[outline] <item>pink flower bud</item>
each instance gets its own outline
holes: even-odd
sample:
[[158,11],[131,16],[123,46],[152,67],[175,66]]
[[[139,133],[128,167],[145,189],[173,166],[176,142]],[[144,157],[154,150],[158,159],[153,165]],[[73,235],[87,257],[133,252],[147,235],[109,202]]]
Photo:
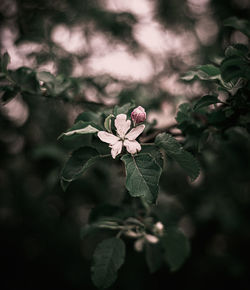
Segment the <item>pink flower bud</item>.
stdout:
[[137,124],[145,121],[146,117],[146,113],[143,107],[139,106],[133,110],[131,114],[131,118],[135,125],[136,124]]

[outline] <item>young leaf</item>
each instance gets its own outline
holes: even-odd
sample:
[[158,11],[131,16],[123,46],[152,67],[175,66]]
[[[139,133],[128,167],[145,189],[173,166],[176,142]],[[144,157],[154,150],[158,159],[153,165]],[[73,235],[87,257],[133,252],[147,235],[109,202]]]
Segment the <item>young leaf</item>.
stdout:
[[61,184],[64,190],[67,189],[64,187],[67,187],[67,183],[68,183],[74,180],[84,173],[84,172],[100,158],[99,154],[95,149],[88,147],[83,147],[73,152],[72,154],[66,162],[62,170],[61,176],[62,182]]
[[194,158],[192,154],[182,148],[182,147],[177,140],[170,135],[165,133],[164,133],[157,135],[157,136],[155,140],[155,144],[165,150],[167,155],[176,161],[187,173],[193,182],[198,176],[200,171],[200,167],[198,161]]
[[197,110],[204,107],[208,106],[212,104],[220,103],[220,102],[216,96],[210,95],[206,95],[201,98],[201,99],[196,102],[194,106],[194,110]]
[[175,228],[168,228],[165,235],[161,238],[161,243],[165,251],[165,260],[170,267],[171,272],[172,271],[176,271],[182,266],[186,259],[189,255],[190,251],[190,247],[189,242],[185,235],[182,232]]
[[40,71],[42,72],[38,72],[37,71],[36,76],[39,81],[42,81],[46,83],[49,82],[53,82],[55,81],[55,77],[49,72],[45,71]]
[[126,171],[126,187],[129,192],[131,196],[136,197],[143,196],[148,203],[155,203],[158,193],[158,185],[161,174],[161,168],[151,156],[150,154],[146,153],[140,153],[140,154],[133,156],[129,154],[124,155],[121,159],[124,162]]
[[92,280],[95,286],[99,288],[107,288],[113,284],[117,277],[117,272],[124,262],[125,256],[125,244],[121,239],[113,237],[115,238],[110,238],[103,241],[99,244],[95,250],[93,257],[93,263],[91,268],[92,272]]
[[85,134],[90,134],[97,133],[99,130],[96,125],[90,122],[86,122],[80,121],[75,124],[66,132],[61,134],[58,138],[59,139],[64,136],[78,135]]
[[115,117],[113,116],[115,115],[111,114],[105,119],[104,124],[104,126],[106,130],[110,133],[112,133],[111,126],[111,119]]

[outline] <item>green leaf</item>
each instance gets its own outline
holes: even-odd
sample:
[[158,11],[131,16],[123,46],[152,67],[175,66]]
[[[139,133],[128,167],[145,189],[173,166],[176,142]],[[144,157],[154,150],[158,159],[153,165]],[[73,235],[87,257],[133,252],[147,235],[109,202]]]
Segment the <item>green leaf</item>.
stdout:
[[55,81],[55,77],[49,72],[43,71],[39,72],[38,73],[37,71],[36,76],[39,81],[42,81],[46,83],[49,82],[53,82]]
[[165,235],[161,238],[161,243],[164,248],[165,252],[164,258],[167,263],[170,267],[170,271],[175,271],[179,269],[183,264],[189,255],[190,251],[190,247],[189,242],[185,235],[182,232],[175,228],[168,228]]
[[61,186],[62,184],[63,189],[67,189],[64,187],[67,187],[67,183],[68,183],[74,180],[80,176],[91,166],[100,158],[101,158],[99,154],[95,149],[88,147],[83,147],[73,152],[72,154],[66,162],[62,170],[61,177],[62,181]]
[[6,87],[4,92],[1,98],[3,103],[5,104],[14,98],[18,93],[18,89],[16,88],[10,87]]
[[29,68],[25,67],[21,67],[14,71],[9,71],[9,74],[13,81],[19,86],[21,91],[23,92],[34,93],[39,93],[40,91],[40,86],[38,80],[37,82],[36,74]]
[[220,77],[220,69],[217,67],[211,64],[207,64],[205,65],[197,66],[196,69],[188,72],[180,78],[185,81],[191,81],[195,79],[206,80],[210,80],[219,79]]
[[135,105],[131,103],[127,103],[122,106],[121,107],[117,105],[115,106],[113,112],[116,117],[119,114],[128,114],[130,110],[134,108],[135,106]]
[[211,64],[207,64],[205,65],[197,66],[197,68],[198,70],[203,72],[208,76],[212,77],[216,76],[220,74],[220,69],[217,67]]
[[107,288],[111,286],[115,281],[117,277],[117,272],[124,262],[125,256],[125,244],[121,239],[117,238],[110,238],[103,241],[99,244],[95,250],[93,257],[93,263],[91,268],[92,272],[92,280],[95,286],[99,288]]
[[97,133],[99,130],[96,125],[91,122],[88,122],[80,121],[75,124],[66,132],[61,134],[58,138],[59,139],[64,136],[79,135],[86,134],[90,134]]
[[221,71],[222,71],[221,75],[224,81],[228,82],[241,77],[245,78],[250,79],[250,66],[248,62],[242,57],[235,56],[231,56],[223,60],[223,62],[221,64]]
[[106,130],[110,133],[112,133],[111,126],[111,119],[115,117],[113,116],[115,115],[111,114],[105,119],[104,124],[104,126]]
[[141,149],[140,154],[142,153],[146,153],[150,154],[150,155],[155,162],[162,168],[163,168],[163,157],[158,147],[153,145],[142,145],[142,151]]
[[159,181],[161,174],[161,168],[155,160],[150,154],[146,153],[140,153],[140,154],[133,156],[129,154],[124,155],[121,159],[124,162],[126,171],[126,187],[132,197],[143,197],[149,203],[155,203],[158,193],[158,187]]
[[243,45],[244,44],[236,43],[238,44],[234,44],[227,47],[225,51],[225,55],[226,57],[237,56],[243,56],[247,55],[248,51],[248,50],[247,46]]
[[191,116],[192,108],[190,103],[184,103],[180,105],[178,109],[178,112],[176,117],[176,121],[177,121],[179,125],[183,123],[190,123],[191,119]]
[[240,19],[239,19],[236,17],[230,17],[224,21],[224,26],[235,28],[235,29],[240,31],[246,35],[246,36],[250,37],[250,22],[246,20]]
[[184,169],[191,179],[193,182],[199,175],[200,171],[200,167],[198,161],[194,158],[192,154],[182,148],[181,144],[174,138],[169,134],[164,133],[157,135],[157,136],[155,140],[155,144],[165,150],[167,155],[173,159]]
[[8,53],[6,51],[1,58],[1,71],[5,73],[7,72],[7,68],[9,63],[10,63],[10,57]]
[[147,242],[146,245],[145,249],[146,251],[146,261],[150,271],[150,273],[153,273],[157,271],[162,265],[164,260],[163,259],[163,250],[161,244],[159,243],[154,244],[150,243]]
[[89,122],[93,122],[99,125],[100,123],[100,121],[101,117],[99,112],[93,112],[89,111],[87,112],[83,112],[77,116],[77,117],[74,123],[76,123],[80,121]]
[[201,99],[196,102],[194,106],[194,110],[197,110],[201,108],[206,107],[212,104],[221,103],[216,96],[210,95],[206,95],[201,98]]

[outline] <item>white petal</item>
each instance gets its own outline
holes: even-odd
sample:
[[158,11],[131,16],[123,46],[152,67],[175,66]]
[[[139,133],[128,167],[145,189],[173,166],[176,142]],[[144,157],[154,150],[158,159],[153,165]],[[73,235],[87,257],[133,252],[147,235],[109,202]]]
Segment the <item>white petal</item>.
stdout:
[[115,159],[117,155],[121,153],[122,149],[122,141],[119,141],[114,144],[110,146],[112,148],[111,153],[112,157]]
[[117,130],[118,135],[122,138],[126,137],[125,136],[125,135],[130,128],[131,124],[131,121],[129,120],[127,120],[127,116],[124,114],[121,114],[117,115],[117,116],[115,120],[115,126]]
[[141,151],[141,146],[138,142],[134,140],[130,141],[131,140],[125,140],[124,143],[124,145],[129,153],[134,154],[140,151]]
[[158,237],[154,236],[155,235],[146,234],[145,237],[148,242],[153,244],[158,243],[159,240]]
[[134,128],[126,135],[126,139],[133,140],[135,140],[143,131],[145,127],[145,125],[140,125]]
[[97,135],[98,135],[98,136],[101,140],[102,141],[108,143],[112,145],[116,143],[116,142],[120,140],[120,138],[116,136],[105,131],[99,131]]

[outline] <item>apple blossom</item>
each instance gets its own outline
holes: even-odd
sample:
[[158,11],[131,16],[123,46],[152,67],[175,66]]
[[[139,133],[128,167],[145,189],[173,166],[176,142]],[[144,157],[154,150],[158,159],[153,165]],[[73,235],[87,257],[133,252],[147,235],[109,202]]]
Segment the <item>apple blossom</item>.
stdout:
[[97,134],[101,141],[108,143],[110,148],[111,148],[111,154],[114,159],[115,159],[117,155],[121,153],[123,145],[124,146],[125,146],[127,151],[132,154],[134,154],[140,151],[141,151],[141,145],[135,140],[143,131],[145,127],[145,125],[140,125],[134,128],[129,131],[129,130],[131,126],[131,121],[127,119],[127,115],[123,114],[118,114],[114,122],[116,129],[116,131],[117,135],[112,134],[105,131],[99,131],[98,134]]
[[136,124],[137,124],[145,121],[146,117],[146,113],[143,107],[139,106],[133,110],[131,114],[131,118],[135,125]]

